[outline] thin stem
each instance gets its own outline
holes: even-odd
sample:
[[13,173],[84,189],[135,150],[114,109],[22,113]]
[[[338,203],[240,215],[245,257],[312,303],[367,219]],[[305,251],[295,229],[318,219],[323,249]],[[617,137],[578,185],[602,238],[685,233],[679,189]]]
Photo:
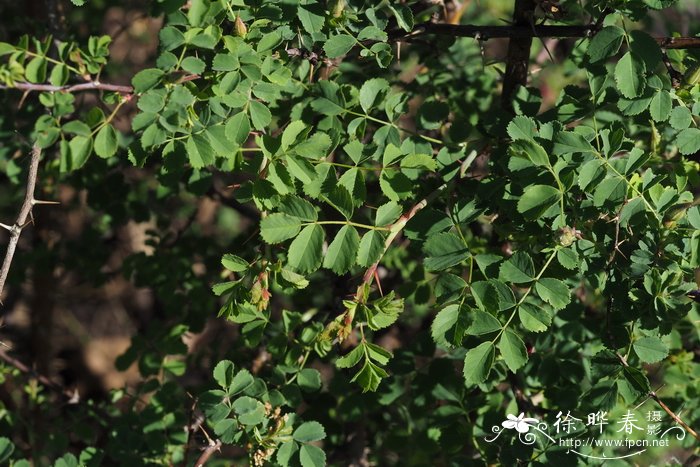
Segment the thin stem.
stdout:
[[10,239],[4,260],[0,269],[0,297],[3,291],[5,282],[7,278],[16,248],[22,231],[25,226],[35,203],[34,195],[38,171],[39,162],[41,155],[41,149],[35,144],[32,149],[32,153],[30,163],[27,181],[27,186],[24,201],[21,207],[20,212],[10,232]]
[[[407,129],[396,124],[388,121],[379,119],[366,114],[364,114],[347,109],[346,108],[345,112],[354,116],[360,117],[380,124],[390,126],[396,128],[396,129],[410,134],[414,136],[419,137],[429,142],[446,146],[452,145],[441,140],[424,135],[411,130]],[[457,145],[460,146],[465,146],[464,142]]]
[[[534,286],[534,285],[527,289],[523,295],[520,299],[516,304],[513,311],[508,319],[495,338],[490,342],[494,343],[497,341],[513,320],[517,312],[519,307],[525,300],[528,297]],[[556,254],[560,247],[558,245],[553,251],[540,271],[534,279],[535,284],[539,280],[546,270],[556,255]]]
[[302,226],[313,225],[348,225],[365,229],[372,230],[388,231],[391,229],[388,227],[379,227],[366,224],[358,223],[350,221],[318,221],[314,222],[301,223]]
[[621,179],[625,182],[629,189],[631,189],[635,194],[641,198],[647,208],[651,211],[658,222],[661,223],[662,220],[658,213],[651,205],[646,199],[640,191],[633,185],[618,171],[610,164],[608,160],[596,151],[593,152],[594,156],[601,160],[607,167]]

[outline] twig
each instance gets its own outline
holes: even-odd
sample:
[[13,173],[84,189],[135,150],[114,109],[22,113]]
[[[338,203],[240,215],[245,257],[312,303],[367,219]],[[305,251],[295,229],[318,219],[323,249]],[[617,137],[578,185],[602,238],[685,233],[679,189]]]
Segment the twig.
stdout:
[[[4,285],[8,275],[15,251],[23,228],[27,226],[33,207],[37,204],[54,204],[54,202],[38,200],[34,198],[39,162],[41,154],[41,149],[36,145],[34,145],[32,151],[27,182],[27,187],[24,201],[22,205],[17,219],[12,226],[0,224],[0,226],[4,228],[10,232],[10,239],[2,265],[0,268],[0,296],[2,296]],[[30,222],[34,222],[32,217]]]
[[[696,431],[695,431],[676,414],[659,398],[655,391],[649,391],[648,396],[652,398],[674,421],[680,425],[689,433],[696,439],[700,440],[700,437]],[[621,363],[625,367],[630,367],[626,360],[619,352],[615,352],[616,355]]]
[[[515,90],[520,86],[525,86],[527,82],[529,63],[529,56],[533,37],[538,34],[537,28],[533,27],[531,23],[535,8],[535,4],[533,0],[515,0],[513,16],[514,26],[510,27],[513,31],[521,29],[529,30],[526,35],[518,37],[511,35],[509,41],[506,64],[506,68],[504,77],[501,98],[501,106],[507,110],[512,110],[512,96]],[[482,34],[479,38],[483,38]]]
[[[602,23],[597,22],[593,24],[561,26],[562,25],[522,25],[498,26],[460,25],[440,23],[425,23],[417,25],[414,30],[408,34],[398,31],[389,36],[394,40],[406,40],[425,35],[446,35],[454,37],[470,37],[485,40],[497,38],[523,39],[542,38],[582,38],[594,36],[602,28]],[[658,37],[654,39],[661,48],[668,49],[681,49],[700,48],[700,37]]]
[[358,300],[367,299],[364,296],[364,288],[372,283],[375,276],[375,273],[382,258],[395,239],[408,222],[421,210],[442,193],[448,186],[447,182],[439,187],[404,213],[401,217],[389,227],[389,234],[386,239],[382,253],[377,261],[367,268],[363,276],[363,280],[357,290],[356,297]]
[[0,348],[0,359],[22,372],[36,379],[40,383],[46,387],[51,389],[54,391],[59,393],[68,399],[70,403],[77,403],[79,400],[79,396],[77,390],[71,391],[43,375],[38,373],[20,361],[10,355],[4,350]]
[[195,467],[200,467],[204,465],[215,452],[220,450],[222,443],[218,438],[215,442],[210,441],[209,445],[200,456],[195,463]]
[[94,90],[100,90],[117,92],[125,94],[133,94],[134,90],[132,86],[127,86],[104,83],[97,81],[91,81],[89,82],[71,85],[56,86],[48,84],[39,84],[23,82],[15,82],[12,86],[4,85],[0,85],[0,89],[15,89],[29,91],[52,92],[57,92],[64,91],[69,93],[74,92]]
[[649,396],[657,402],[665,412],[695,438],[700,441],[699,435],[677,415],[658,397],[654,391],[650,391]]

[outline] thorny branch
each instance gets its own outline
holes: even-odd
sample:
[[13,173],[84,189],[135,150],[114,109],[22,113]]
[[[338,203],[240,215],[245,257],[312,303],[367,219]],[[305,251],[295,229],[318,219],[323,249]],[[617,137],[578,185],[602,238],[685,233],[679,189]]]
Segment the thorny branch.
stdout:
[[71,85],[57,86],[46,84],[39,84],[23,82],[15,82],[12,86],[4,85],[0,85],[0,89],[15,89],[27,91],[52,92],[75,92],[91,90],[96,90],[111,91],[126,94],[131,94],[134,92],[133,87],[104,83],[97,81],[91,81],[89,82]]
[[[590,37],[599,31],[602,25],[596,24],[562,26],[558,25],[516,25],[498,26],[460,25],[441,23],[424,23],[419,25],[410,33],[400,32],[389,36],[394,40],[406,40],[428,35],[445,35],[455,37],[470,37],[481,40],[501,38],[520,39],[545,38],[581,38]],[[658,37],[654,39],[661,48],[668,49],[679,49],[700,48],[700,37]]]
[[[694,437],[700,441],[700,436],[686,423],[665,404],[658,396],[655,391],[650,391],[647,395],[655,401],[674,421],[680,425],[689,433]],[[620,353],[616,352],[616,355],[621,364],[625,367],[629,367],[629,365],[624,357]]]
[[10,232],[10,239],[4,259],[0,268],[0,297],[1,297],[17,245],[23,229],[29,222],[33,222],[32,213],[33,207],[38,204],[58,204],[54,202],[38,200],[34,198],[39,162],[41,155],[41,148],[34,144],[32,151],[28,175],[25,198],[16,221],[12,226],[0,223],[0,227],[4,228]]

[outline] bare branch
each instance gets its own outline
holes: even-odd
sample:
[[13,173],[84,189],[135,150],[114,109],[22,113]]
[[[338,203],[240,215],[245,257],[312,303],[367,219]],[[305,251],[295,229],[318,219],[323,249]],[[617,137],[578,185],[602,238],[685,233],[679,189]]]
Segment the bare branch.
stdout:
[[57,92],[61,91],[68,92],[74,92],[94,90],[112,91],[127,94],[133,94],[134,90],[133,87],[129,86],[116,85],[107,83],[102,83],[98,81],[91,81],[89,82],[72,85],[55,86],[48,84],[38,84],[23,82],[15,82],[12,86],[4,85],[0,85],[0,89],[15,89],[28,91],[51,92]]
[[77,403],[79,400],[78,390],[72,391],[57,383],[42,374],[39,374],[31,368],[15,358],[11,356],[4,350],[0,348],[0,359],[17,369],[21,372],[34,378],[44,386],[63,395],[71,403]]
[[[406,40],[425,35],[446,35],[456,37],[470,37],[485,40],[499,38],[521,39],[544,38],[580,38],[591,37],[597,33],[601,27],[598,23],[594,24],[561,26],[562,25],[526,25],[492,26],[470,25],[459,25],[440,23],[423,23],[415,27],[413,32],[406,34],[402,32],[391,36],[392,40]],[[658,37],[653,39],[664,49],[681,49],[700,48],[700,37]]]
[[34,198],[39,162],[41,154],[41,149],[35,144],[32,150],[32,154],[30,162],[25,198],[16,221],[10,229],[10,239],[4,260],[0,269],[0,297],[3,291],[5,282],[7,278],[16,248],[23,228],[26,224],[35,203]]
[[503,81],[503,85],[501,99],[501,104],[504,109],[510,110],[513,106],[511,101],[513,93],[518,86],[525,86],[527,82],[529,63],[529,58],[533,36],[538,34],[532,23],[535,8],[535,4],[533,0],[515,0],[513,17],[514,25],[513,29],[528,29],[532,30],[528,34],[521,37],[510,37],[508,48],[505,73]]
[[209,459],[215,452],[220,450],[222,443],[218,438],[215,442],[210,442],[210,444],[204,451],[200,456],[195,463],[195,467],[200,467],[206,464]]
[[[680,425],[689,433],[696,439],[700,440],[700,435],[694,430],[676,414],[659,398],[655,391],[651,391],[647,394],[675,421]],[[625,367],[629,367],[627,360],[618,352],[616,352],[616,355],[621,364]]]

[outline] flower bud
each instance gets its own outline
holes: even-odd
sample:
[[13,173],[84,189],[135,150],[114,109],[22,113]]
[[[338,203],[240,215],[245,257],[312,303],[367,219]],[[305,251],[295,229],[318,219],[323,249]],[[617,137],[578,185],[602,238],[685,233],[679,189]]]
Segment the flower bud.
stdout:
[[239,37],[245,37],[247,33],[247,28],[245,24],[242,20],[239,14],[236,18],[234,26],[235,31],[235,35]]

